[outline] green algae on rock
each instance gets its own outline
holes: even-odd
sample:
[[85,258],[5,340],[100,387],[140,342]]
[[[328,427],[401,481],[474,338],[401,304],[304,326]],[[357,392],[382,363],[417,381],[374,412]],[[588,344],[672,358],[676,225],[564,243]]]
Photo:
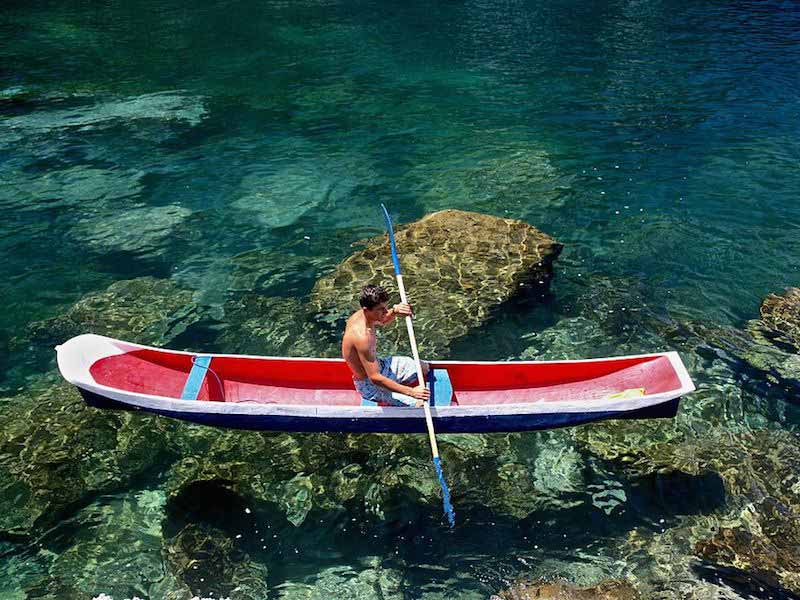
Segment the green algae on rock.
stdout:
[[[444,210],[426,216],[414,223],[396,228],[396,239],[410,300],[416,311],[415,329],[421,352],[431,358],[443,358],[451,341],[489,320],[493,309],[516,296],[524,289],[546,290],[552,275],[552,265],[563,247],[549,236],[524,222],[457,210]],[[347,258],[332,274],[319,280],[312,291],[310,303],[323,320],[341,321],[357,308],[357,294],[362,285],[369,283],[379,284],[391,291],[397,290],[387,236],[367,241],[366,247]],[[386,351],[407,347],[406,332],[399,327],[385,330],[382,346]]]
[[536,599],[545,600],[638,600],[641,596],[630,582],[615,580],[604,580],[593,586],[587,587],[579,587],[565,581],[553,581],[540,580],[531,582],[517,582],[508,589],[491,596],[490,600],[532,600]]

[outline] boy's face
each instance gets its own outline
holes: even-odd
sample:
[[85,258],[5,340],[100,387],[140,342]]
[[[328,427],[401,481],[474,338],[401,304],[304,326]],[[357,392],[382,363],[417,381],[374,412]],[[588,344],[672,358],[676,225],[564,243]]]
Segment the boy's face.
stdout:
[[369,319],[375,321],[382,321],[387,315],[389,310],[386,302],[382,302],[377,305],[371,309],[364,309]]

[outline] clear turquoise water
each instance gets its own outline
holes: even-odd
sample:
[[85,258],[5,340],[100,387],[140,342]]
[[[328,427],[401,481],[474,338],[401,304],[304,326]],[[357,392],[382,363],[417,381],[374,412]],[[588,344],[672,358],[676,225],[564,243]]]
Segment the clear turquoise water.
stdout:
[[[173,278],[211,306],[220,306],[234,286],[230,260],[248,249],[267,249],[292,260],[290,274],[270,294],[304,298],[316,280],[352,252],[351,242],[382,232],[378,201],[391,206],[398,221],[410,221],[446,206],[518,218],[535,225],[565,244],[548,305],[506,315],[454,348],[455,356],[481,359],[513,358],[534,351],[545,331],[591,304],[599,281],[618,307],[647,311],[656,321],[685,320],[735,327],[756,316],[764,295],[800,283],[800,78],[800,11],[795,3],[611,2],[194,2],[143,2],[6,2],[0,17],[0,292],[0,348],[12,348],[11,340],[32,322],[56,316],[83,296],[119,280],[148,275]],[[393,530],[377,530],[369,552],[349,546],[337,525],[286,530],[287,547],[322,536],[345,558],[401,550],[407,597],[491,593],[522,571],[519,560],[540,563],[544,559],[519,532],[520,522],[496,523],[487,545],[475,527],[437,540],[419,539],[411,553]],[[598,343],[566,329],[557,351],[573,357],[668,348],[669,343],[655,326],[621,324]],[[609,526],[594,518],[584,541],[591,559],[549,545],[557,560],[587,563],[584,572],[618,575]],[[8,394],[54,364],[3,350],[0,386]],[[740,426],[751,420],[792,429],[792,418],[774,421],[786,398],[744,396]],[[272,572],[290,582],[337,561],[313,555],[300,567],[269,555]],[[0,561],[0,573],[24,573],[25,556],[12,548]],[[546,517],[552,532],[572,528],[570,512],[551,511]],[[731,375],[720,382],[701,370],[692,374],[703,385],[737,388]],[[184,345],[204,347],[203,323],[181,338]],[[661,499],[649,497],[642,512],[650,519]],[[580,493],[603,474],[591,467]],[[471,521],[485,525],[477,507]]]

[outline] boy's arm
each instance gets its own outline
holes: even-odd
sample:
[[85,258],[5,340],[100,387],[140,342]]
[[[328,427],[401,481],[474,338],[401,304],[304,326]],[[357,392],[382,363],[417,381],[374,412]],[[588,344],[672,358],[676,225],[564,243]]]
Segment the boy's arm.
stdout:
[[413,316],[413,312],[410,305],[401,303],[395,305],[388,311],[386,317],[378,324],[382,325],[386,325],[392,322],[399,316]]
[[389,378],[384,376],[380,373],[378,363],[375,357],[370,355],[369,344],[367,340],[359,341],[356,345],[358,355],[368,377],[373,384],[380,386],[394,392],[410,396],[418,400],[422,400],[429,399],[430,393],[425,386],[410,387],[399,383]]

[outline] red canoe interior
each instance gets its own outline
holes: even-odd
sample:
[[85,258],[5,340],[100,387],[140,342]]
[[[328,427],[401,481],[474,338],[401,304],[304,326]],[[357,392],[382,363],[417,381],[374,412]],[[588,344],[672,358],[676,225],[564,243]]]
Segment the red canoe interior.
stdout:
[[[459,406],[535,402],[597,400],[629,389],[644,388],[646,395],[680,389],[681,383],[668,357],[657,356],[584,362],[544,363],[463,363],[438,365],[448,370]],[[214,357],[199,392],[198,400],[284,404],[359,405],[362,401],[354,389],[349,370],[344,362],[335,360],[231,357]],[[90,373],[97,383],[125,391],[179,399],[192,367],[192,356],[150,349],[140,349],[100,359],[91,366]]]

